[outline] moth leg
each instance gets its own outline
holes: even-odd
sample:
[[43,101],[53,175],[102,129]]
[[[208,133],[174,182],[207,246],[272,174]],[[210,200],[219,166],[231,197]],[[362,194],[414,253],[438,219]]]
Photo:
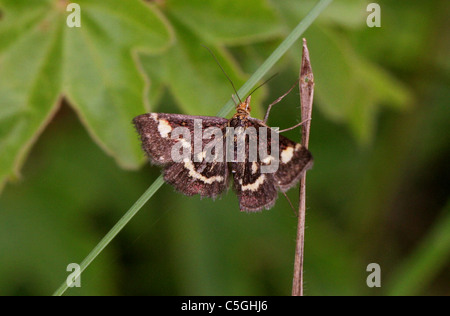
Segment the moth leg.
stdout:
[[303,125],[305,123],[311,120],[311,118],[307,119],[289,128],[278,131],[278,133],[281,133],[292,130],[298,127]]
[[295,209],[292,203],[286,193],[287,192],[285,192],[278,187],[280,192],[284,195],[288,202],[290,206],[293,211],[295,216],[298,217],[298,213]]
[[268,118],[272,107],[273,106],[278,103],[286,96],[296,87],[300,80],[300,78],[298,78],[294,84],[288,91],[278,98],[273,102],[269,105],[264,118],[264,123],[267,123]]

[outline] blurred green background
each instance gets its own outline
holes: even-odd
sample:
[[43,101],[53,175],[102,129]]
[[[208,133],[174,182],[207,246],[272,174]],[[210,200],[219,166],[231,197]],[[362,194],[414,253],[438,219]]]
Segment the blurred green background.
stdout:
[[[146,163],[131,121],[134,116],[150,111],[215,116],[234,91],[202,44],[211,48],[239,88],[318,1],[283,0],[203,1],[78,0],[81,10],[81,28],[70,28],[66,25],[68,0],[0,0],[0,184],[0,295],[52,295],[68,276],[67,264],[80,262],[160,174],[159,168]],[[305,295],[450,295],[450,132],[450,64],[449,1],[377,1],[381,8],[381,27],[370,28],[366,25],[368,1],[335,0],[306,32],[316,84],[310,146],[316,162],[307,179],[307,221],[305,253]],[[165,184],[81,276],[81,287],[67,290],[68,295],[290,295],[291,289],[297,218],[282,195],[273,209],[254,214],[241,213],[232,190],[216,201],[182,196]],[[298,76],[302,41],[297,42],[269,73],[280,73],[253,96],[253,117],[262,118],[265,106],[289,89]],[[269,123],[284,129],[300,121],[298,90],[273,109]],[[367,264],[376,262],[381,266],[382,288],[367,288]],[[300,141],[299,129],[286,134],[292,139]],[[297,204],[298,188],[287,193]]]

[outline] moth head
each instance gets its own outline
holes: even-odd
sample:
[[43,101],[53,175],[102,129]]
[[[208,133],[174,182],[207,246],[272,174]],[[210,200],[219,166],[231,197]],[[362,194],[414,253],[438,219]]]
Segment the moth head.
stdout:
[[250,104],[251,99],[251,95],[249,95],[245,100],[245,101],[238,104],[237,103],[236,110],[238,113],[247,114],[247,115],[250,114],[251,109]]

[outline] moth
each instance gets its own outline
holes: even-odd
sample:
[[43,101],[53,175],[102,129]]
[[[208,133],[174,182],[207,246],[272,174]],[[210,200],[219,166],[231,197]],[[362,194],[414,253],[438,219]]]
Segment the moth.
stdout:
[[[270,105],[264,121],[250,116],[251,94],[244,101],[236,103],[236,112],[231,119],[211,116],[197,116],[162,113],[150,113],[137,116],[132,120],[142,141],[142,147],[152,163],[163,167],[164,180],[180,192],[188,196],[199,195],[205,197],[215,198],[228,189],[230,181],[238,198],[240,211],[253,212],[269,209],[275,204],[279,191],[285,192],[296,184],[304,172],[312,167],[313,159],[307,148],[281,135],[279,131],[273,129],[266,124]],[[184,151],[188,153],[180,158],[173,155]],[[204,131],[201,135],[196,135],[198,130]]]

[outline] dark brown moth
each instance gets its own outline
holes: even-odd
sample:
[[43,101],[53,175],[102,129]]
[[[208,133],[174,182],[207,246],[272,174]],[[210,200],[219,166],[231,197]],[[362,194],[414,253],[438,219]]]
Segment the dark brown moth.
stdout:
[[[188,196],[197,195],[214,198],[226,191],[231,180],[238,198],[241,211],[253,212],[271,208],[275,203],[279,191],[285,192],[296,184],[304,172],[312,167],[313,161],[311,153],[303,146],[279,134],[275,137],[273,133],[279,133],[266,125],[267,115],[264,121],[250,117],[250,95],[244,101],[237,104],[235,115],[230,119],[220,117],[183,115],[179,114],[155,113],[144,114],[134,118],[133,122],[140,136],[143,148],[152,163],[163,167],[163,174],[165,181],[173,186],[178,191]],[[180,148],[194,148],[196,140],[202,144],[197,152],[192,152],[181,161],[174,161],[173,156],[174,145]],[[256,159],[250,159],[252,138],[261,147],[267,147],[265,156],[258,155]],[[213,128],[222,132],[209,135],[204,134],[200,137],[194,135],[196,122],[201,122],[201,127],[203,131]],[[192,137],[188,140],[173,135],[176,129],[181,127],[187,129]],[[231,156],[227,156],[227,136],[233,128],[242,132],[229,138],[233,152]],[[238,139],[242,135],[245,139],[243,159],[237,159],[239,148]],[[263,172],[263,167],[268,167],[276,161],[278,168],[272,172]],[[269,130],[263,142],[261,132],[264,128]],[[278,148],[274,151],[272,147],[275,138],[278,138],[277,144]],[[221,151],[211,145],[220,144],[225,149]],[[204,159],[207,153],[212,154],[216,159]],[[256,133],[244,134],[253,127]]]

